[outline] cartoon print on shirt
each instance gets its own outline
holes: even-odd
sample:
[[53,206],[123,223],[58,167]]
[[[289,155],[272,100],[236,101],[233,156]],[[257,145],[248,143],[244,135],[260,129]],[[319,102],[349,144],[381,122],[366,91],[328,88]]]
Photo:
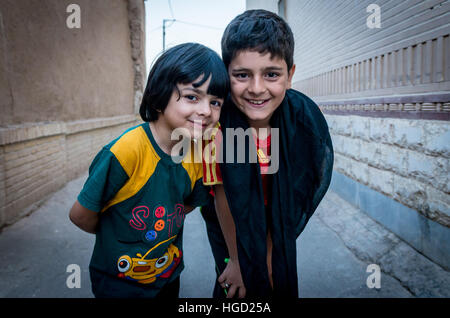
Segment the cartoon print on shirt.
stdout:
[[169,236],[171,236],[173,232],[174,228],[174,224],[175,225],[179,228],[183,225],[183,221],[185,217],[184,210],[184,206],[181,204],[176,204],[173,212],[169,214],[168,214],[167,218],[169,230]]
[[147,227],[146,223],[142,220],[141,216],[146,219],[149,217],[149,208],[146,206],[137,206],[139,207],[135,207],[132,211],[132,218],[129,222],[130,226],[137,230],[143,230]]
[[159,243],[146,252],[143,256],[139,253],[136,254],[137,257],[132,257],[125,255],[120,256],[117,262],[117,268],[119,272],[118,277],[135,281],[144,284],[149,284],[154,282],[158,278],[169,278],[181,261],[182,253],[175,245],[170,244],[166,252],[161,257],[146,260],[146,257],[155,249],[162,244],[167,242],[176,238],[176,235],[168,239]]
[[176,234],[183,225],[184,216],[184,206],[181,204],[176,204],[172,213],[167,213],[164,205],[155,205],[152,215],[150,208],[144,205],[138,206],[132,209],[129,224],[134,230],[142,231],[142,237],[144,242],[156,242],[165,236],[170,238],[158,243],[150,249],[144,255],[137,253],[135,257],[128,255],[123,255],[119,257],[117,263],[118,277],[135,281],[144,284],[152,283],[158,278],[168,278],[176,268],[181,261],[182,257],[182,252],[173,244],[169,245],[166,252],[160,258],[145,259],[152,251],[162,244],[176,238]]
[[165,208],[163,206],[159,206],[155,208],[154,214],[156,218],[162,218],[165,214]]
[[[168,237],[172,236],[174,232],[182,227],[185,216],[184,211],[184,205],[180,204],[175,204],[174,209],[171,213],[166,213],[165,207],[161,205],[156,206],[153,212],[153,218],[148,207],[143,205],[135,207],[131,212],[131,219],[129,220],[129,224],[133,229],[141,231],[148,229],[144,234],[145,241],[154,241],[158,235],[167,225],[168,229]],[[153,223],[150,224],[148,220]]]

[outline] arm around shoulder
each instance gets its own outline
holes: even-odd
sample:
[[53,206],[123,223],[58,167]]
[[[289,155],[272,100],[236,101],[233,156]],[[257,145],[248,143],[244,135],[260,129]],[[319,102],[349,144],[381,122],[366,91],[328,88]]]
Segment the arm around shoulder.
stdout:
[[70,211],[69,216],[70,220],[78,227],[84,231],[94,234],[96,233],[96,229],[99,221],[99,213],[88,209],[82,206],[77,200],[72,207]]

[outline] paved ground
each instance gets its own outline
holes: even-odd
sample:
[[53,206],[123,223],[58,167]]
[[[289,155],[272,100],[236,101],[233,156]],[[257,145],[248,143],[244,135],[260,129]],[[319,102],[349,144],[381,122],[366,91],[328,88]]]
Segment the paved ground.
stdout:
[[[390,232],[332,192],[329,192],[310,221],[297,243],[300,297],[450,297],[450,273],[423,256]],[[4,228],[0,235],[0,297],[93,297],[90,287],[88,265],[94,242],[94,236],[83,232],[74,226],[68,219],[68,212],[82,186],[86,176],[70,181],[66,186],[43,202],[33,213],[11,226]],[[206,235],[205,227],[198,211],[194,211],[187,216],[185,225],[184,250],[186,268],[182,275],[180,297],[211,297],[215,276],[213,260]],[[66,271],[69,264],[78,264],[81,270],[81,288],[68,288],[66,284],[67,279],[71,274]],[[369,276],[373,278],[373,271],[366,272],[369,264],[377,264],[381,270],[380,288],[368,288],[366,283]]]

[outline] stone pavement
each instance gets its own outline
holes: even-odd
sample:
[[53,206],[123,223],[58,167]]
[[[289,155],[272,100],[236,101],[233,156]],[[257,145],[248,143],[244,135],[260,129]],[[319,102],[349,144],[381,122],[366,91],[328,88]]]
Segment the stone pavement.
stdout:
[[[299,277],[299,297],[450,297],[450,273],[434,263],[416,251],[407,244],[331,191],[329,191],[297,242],[297,257]],[[93,297],[90,286],[88,266],[95,238],[75,227],[68,218],[68,212],[85,180],[86,175],[68,183],[60,190],[42,202],[31,214],[0,232],[0,297]],[[197,209],[186,217],[184,235],[184,251],[186,267],[181,277],[180,297],[211,297],[215,276],[214,263],[207,239],[205,226]],[[67,288],[66,281],[70,274],[66,270],[70,264],[78,264],[81,270],[81,288]],[[367,272],[367,267],[371,264],[377,264],[381,270],[379,288],[369,288],[365,282],[374,275],[372,271]]]

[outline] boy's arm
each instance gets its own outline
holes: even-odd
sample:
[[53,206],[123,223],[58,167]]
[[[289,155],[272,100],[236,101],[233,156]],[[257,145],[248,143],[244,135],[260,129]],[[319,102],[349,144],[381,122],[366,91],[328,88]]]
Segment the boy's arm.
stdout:
[[227,295],[227,298],[232,298],[237,291],[239,298],[243,298],[246,294],[246,290],[242,279],[239,262],[237,249],[235,224],[227,201],[223,185],[214,185],[215,199],[215,206],[218,218],[225,240],[230,258],[225,269],[218,279],[218,281],[224,289],[226,284],[230,285]]
[[69,214],[69,217],[72,222],[81,229],[89,233],[95,234],[96,230],[99,220],[99,213],[88,209],[82,206],[77,200],[72,207]]
[[[100,212],[105,206],[116,194],[129,179],[129,177],[116,155],[107,147],[103,147],[100,152],[96,155],[89,168],[89,175],[82,189],[69,213],[69,217],[72,222],[81,229],[89,233],[95,234],[100,217]],[[122,161],[128,162],[129,166],[134,166],[136,161],[136,156],[133,151],[129,151],[122,149],[128,145],[123,146],[122,142],[118,154],[122,157]]]
[[224,189],[223,185],[214,185],[215,199],[215,206],[219,222],[225,239],[231,261],[232,260],[238,261],[238,258],[236,240],[235,224],[229,208]]

